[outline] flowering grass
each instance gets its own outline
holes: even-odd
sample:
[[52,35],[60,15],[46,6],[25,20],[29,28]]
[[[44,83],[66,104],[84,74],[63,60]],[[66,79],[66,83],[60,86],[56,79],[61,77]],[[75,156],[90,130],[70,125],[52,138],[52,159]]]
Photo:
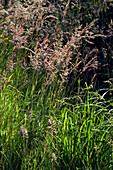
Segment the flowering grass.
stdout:
[[[112,7],[109,2],[99,1],[91,1],[76,3],[69,0],[56,3],[52,1],[43,2],[43,0],[39,1],[33,0],[32,2],[28,1],[9,2],[4,8],[0,2],[0,169],[6,170],[41,169],[39,170],[48,169],[46,170],[63,169],[90,170],[113,169],[113,108],[112,57],[112,20],[110,14]],[[106,25],[106,19],[108,24],[106,30],[104,30]],[[105,16],[109,13],[109,17]]]

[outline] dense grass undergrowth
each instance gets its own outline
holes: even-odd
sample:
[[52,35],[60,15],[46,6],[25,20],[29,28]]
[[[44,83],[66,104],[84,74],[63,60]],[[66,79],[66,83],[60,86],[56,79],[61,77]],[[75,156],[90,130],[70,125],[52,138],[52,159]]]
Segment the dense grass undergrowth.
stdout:
[[[65,170],[113,170],[113,88],[112,77],[113,73],[112,60],[112,20],[109,9],[113,8],[109,6],[110,2],[96,1],[81,1],[76,3],[72,0],[55,2],[57,1],[46,2],[33,0],[33,2],[23,1],[14,2],[8,1],[4,8],[0,6],[0,35],[0,170],[7,170]],[[105,29],[107,20],[109,27]],[[62,5],[61,9],[58,2]]]
[[112,116],[113,110],[113,100],[104,100],[104,94],[100,97],[98,91],[94,92],[89,89],[86,82],[86,88],[80,93],[80,81],[78,81],[78,91],[76,96],[68,98],[64,97],[65,89],[57,85],[57,78],[54,82],[52,86],[48,86],[44,85],[44,78],[34,71],[31,76],[27,77],[27,71],[22,72],[19,65],[12,72],[5,77],[4,84],[1,89],[0,116],[1,131],[0,136],[0,153],[1,169],[49,169],[112,169],[113,162],[113,120]]

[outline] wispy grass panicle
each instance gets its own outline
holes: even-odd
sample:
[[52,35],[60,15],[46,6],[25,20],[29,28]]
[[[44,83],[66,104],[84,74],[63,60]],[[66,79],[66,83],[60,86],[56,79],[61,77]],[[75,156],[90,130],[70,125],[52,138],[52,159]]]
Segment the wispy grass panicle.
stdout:
[[107,1],[91,1],[59,0],[55,1],[43,0],[16,1],[10,0],[7,5],[5,1],[0,2],[0,169],[6,170],[19,169],[43,169],[51,170],[58,169],[89,169],[113,169],[113,99],[112,94],[113,90],[112,85],[113,70],[112,63],[112,42],[113,40],[112,3]]

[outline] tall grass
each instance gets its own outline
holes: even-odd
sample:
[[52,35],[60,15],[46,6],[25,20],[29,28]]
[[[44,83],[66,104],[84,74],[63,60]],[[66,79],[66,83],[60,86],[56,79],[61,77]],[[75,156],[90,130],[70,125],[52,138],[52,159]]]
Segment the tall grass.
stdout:
[[[99,70],[99,62],[104,68],[104,74],[107,69],[105,60],[110,64],[111,73],[108,77],[112,76],[112,54],[112,42],[112,36],[109,41],[109,32],[112,33],[112,19],[110,18],[108,33],[104,35],[104,29],[101,30],[98,22],[104,21],[104,15],[107,14],[106,10],[112,8],[109,4],[102,1],[97,1],[93,0],[86,3],[81,2],[76,4],[70,2],[60,1],[62,9],[59,4],[52,1],[48,3],[52,7],[49,12],[48,6],[45,7],[43,1],[37,1],[33,0],[33,4],[27,1],[23,2],[18,1],[11,5],[9,0],[9,5],[5,8],[0,4],[0,67],[0,169],[5,170],[25,170],[23,169],[33,170],[37,169],[44,170],[56,169],[77,170],[86,170],[113,169],[113,114],[112,79],[102,81],[110,84],[109,88],[99,89],[95,90],[94,86],[98,85],[97,79],[98,79],[97,73]],[[97,37],[103,42],[102,47],[95,43]],[[107,48],[109,53],[108,57],[102,53],[106,52]],[[111,98],[106,99],[107,93],[110,93]],[[99,10],[96,12],[95,8]],[[50,24],[52,28],[50,31]]]
[[[86,87],[81,93],[78,89],[78,94],[71,98],[64,98],[65,90],[61,86],[57,85],[57,79],[52,86],[45,86],[43,77],[38,78],[38,74],[35,70],[27,83],[23,82],[27,73],[21,74],[21,70],[20,67],[16,67],[14,72],[10,74],[1,90],[0,117],[1,131],[0,145],[1,151],[1,169],[71,169],[112,169],[113,160],[112,147],[113,138],[112,133],[113,127],[112,112],[113,100],[104,101],[104,95],[100,97],[98,92],[90,91],[86,82]],[[26,90],[21,90],[23,85]],[[80,82],[78,82],[79,88],[80,90]]]

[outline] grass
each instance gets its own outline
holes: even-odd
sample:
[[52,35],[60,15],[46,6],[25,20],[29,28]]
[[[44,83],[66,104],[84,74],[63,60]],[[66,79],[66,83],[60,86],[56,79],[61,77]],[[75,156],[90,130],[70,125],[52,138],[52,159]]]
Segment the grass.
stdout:
[[[61,25],[56,23],[57,32],[52,28],[54,31],[53,37],[46,35],[45,40],[42,34],[37,31],[35,36],[34,25],[35,18],[31,18],[31,24],[29,21],[29,10],[34,9],[30,15],[35,17],[35,11],[36,13],[36,20],[40,29],[45,30],[42,27],[48,16],[46,18],[45,8],[43,8],[39,5],[39,11],[28,4],[29,9],[24,18],[22,12],[23,21],[25,18],[26,30],[29,31],[28,39],[22,35],[27,35],[23,22],[18,16],[19,7],[15,9],[10,16],[10,9],[9,12],[2,10],[0,12],[9,15],[5,19],[1,17],[0,30],[0,126],[0,170],[22,170],[26,169],[31,170],[51,170],[102,170],[113,170],[113,116],[112,77],[111,79],[103,81],[110,84],[109,88],[98,89],[94,88],[97,82],[97,68],[98,66],[97,59],[94,63],[96,52],[94,42],[94,49],[93,46],[87,54],[87,41],[90,34],[86,35],[86,31],[92,31],[90,37],[91,38],[95,39],[96,34],[92,37],[93,30],[92,26],[94,26],[96,30],[96,25],[93,24],[98,17],[102,18],[105,23],[103,10],[104,6],[100,8],[104,1],[99,1],[91,0],[89,4],[88,10],[86,10],[87,4],[83,6],[82,2],[77,6],[73,12],[69,10],[72,18],[72,24],[79,26],[81,25],[80,29],[76,36],[73,32],[73,36],[62,40],[62,36],[65,36],[65,31],[69,29],[73,25],[68,25],[64,28],[64,33],[63,34],[60,27]],[[65,14],[65,19],[70,2],[69,0],[63,13],[60,10],[59,16]],[[94,14],[98,6],[100,11],[96,18],[95,18]],[[94,74],[93,74],[92,79],[90,73],[86,70],[93,68]],[[89,86],[87,81],[91,77],[91,84]],[[61,78],[66,74],[66,82]],[[106,69],[103,69],[102,75],[106,73]],[[82,32],[85,40],[82,43]],[[61,44],[65,39],[66,43],[66,45]],[[54,19],[57,18],[53,15],[49,15]],[[69,57],[73,59],[73,64],[69,58]],[[72,71],[70,75],[71,66],[73,66]],[[101,57],[99,53],[99,63]],[[40,36],[43,37],[40,42]],[[55,43],[53,44],[55,37],[56,37]],[[109,78],[110,78],[109,72],[107,74]],[[84,9],[84,13],[80,11]],[[45,15],[45,19],[41,16]],[[109,60],[109,56],[107,56],[107,60]],[[101,60],[105,62],[105,58]],[[61,65],[56,65],[60,63],[61,61]],[[107,95],[111,97],[106,98]],[[39,18],[37,19],[38,14],[39,14]],[[8,22],[11,21],[12,25]],[[110,49],[109,45],[106,46]],[[40,14],[40,8],[42,11]],[[61,22],[57,20],[59,24]],[[51,84],[49,81],[50,77]],[[75,17],[76,14],[78,18]]]
[[[112,112],[113,100],[105,101],[103,97],[104,95],[100,97],[98,92],[90,91],[86,82],[86,87],[84,91],[80,92],[79,89],[77,95],[69,98],[65,98],[65,89],[57,85],[57,78],[51,87],[43,84],[44,80],[35,70],[28,80],[27,71],[23,74],[21,74],[22,71],[18,65],[13,72],[8,75],[5,84],[1,90],[0,116],[1,116],[0,122],[1,126],[1,139],[0,137],[1,149],[1,169],[71,169],[112,169],[113,159],[113,155],[112,151],[113,147],[113,137],[112,133],[113,127]],[[80,90],[80,84],[78,81],[79,88]],[[27,84],[25,81],[25,76],[26,78]]]

